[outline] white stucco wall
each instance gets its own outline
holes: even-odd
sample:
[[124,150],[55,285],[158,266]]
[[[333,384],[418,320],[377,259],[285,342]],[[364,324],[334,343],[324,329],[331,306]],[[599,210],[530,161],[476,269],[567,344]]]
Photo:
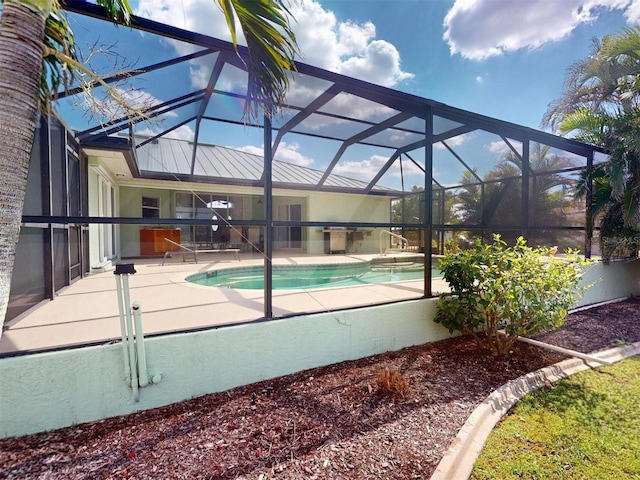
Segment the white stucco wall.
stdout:
[[[162,374],[162,382],[142,389],[139,403],[133,403],[131,391],[124,383],[122,351],[120,345],[115,344],[0,359],[1,392],[0,397],[0,437],[17,436],[130,413],[163,405],[315,367],[368,356],[413,345],[440,340],[449,336],[446,330],[432,321],[437,298],[408,301],[387,305],[297,317],[152,338],[146,340],[148,370],[150,375]],[[639,294],[640,261],[593,265],[584,280],[588,283],[599,280],[586,294],[579,304],[584,305]]]
[[[99,216],[98,205],[98,175],[91,167],[88,171],[88,194],[89,216]],[[100,226],[97,224],[89,224],[89,261],[90,265],[99,264],[101,260],[99,253],[99,230]]]
[[633,295],[640,295],[640,260],[629,261],[621,260],[606,265],[600,262],[596,262],[591,265],[585,274],[582,280],[582,285],[592,285],[584,294],[583,298],[579,301],[579,305],[588,305]]
[[449,337],[448,331],[430,320],[435,312],[435,298],[362,309],[312,315],[147,339],[146,344],[149,374],[162,374],[162,382],[141,389],[140,402],[133,403],[131,391],[124,383],[122,352],[118,344],[0,359],[0,376],[3,388],[0,403],[0,437],[14,436],[48,430],[151,408],[314,367],[367,356]]

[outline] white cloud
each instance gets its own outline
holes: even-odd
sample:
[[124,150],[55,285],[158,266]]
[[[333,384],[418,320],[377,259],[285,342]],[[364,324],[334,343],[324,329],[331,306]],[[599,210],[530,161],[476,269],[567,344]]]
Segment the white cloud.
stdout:
[[640,1],[636,0],[632,0],[628,7],[626,9],[624,13],[625,18],[627,19],[628,23],[637,25],[640,24]]
[[482,85],[484,82],[485,81],[483,77],[479,75],[475,77],[475,80],[477,84]]
[[[192,141],[195,137],[194,131],[189,125],[183,125],[173,130],[164,135],[164,137],[169,138],[175,139]],[[140,137],[154,137],[160,133],[157,129],[147,126],[141,129],[136,127],[136,135]]]
[[191,141],[195,138],[195,134],[193,130],[189,125],[183,125],[166,134],[166,137],[171,138]]
[[202,33],[226,40],[232,40],[221,10],[213,0],[139,0],[138,6],[135,10],[136,15],[187,30]]
[[[456,147],[461,145],[470,140],[476,136],[474,132],[458,135],[454,137],[446,139],[445,141],[449,147]],[[439,150],[443,150],[446,148],[441,142],[437,142],[439,143],[434,144],[434,148]]]
[[456,0],[444,19],[445,32],[443,38],[449,45],[451,54],[459,54],[466,58],[480,60],[521,49],[534,49],[548,43],[560,41],[569,35],[578,25],[594,21],[602,9],[622,9],[628,21],[637,23],[640,18],[640,0],[536,0],[514,1],[476,0]]
[[366,48],[359,54],[345,59],[338,67],[336,71],[343,74],[368,81],[379,85],[391,87],[403,80],[413,78],[413,75],[402,71],[400,68],[400,55],[396,48],[391,44],[385,41],[379,40],[375,40],[368,44]]
[[[368,182],[379,172],[389,159],[389,157],[378,155],[373,155],[369,158],[358,161],[353,160],[341,162],[334,168],[333,173]],[[403,162],[403,167],[402,172],[404,176],[417,175],[423,176],[424,174],[416,165],[411,162]],[[401,175],[398,158],[387,171],[385,175],[388,175],[399,178]]]
[[[281,142],[278,147],[275,153],[275,159],[281,161],[297,165],[308,167],[313,163],[313,159],[305,156],[299,151],[299,145],[295,143],[293,144],[288,144],[285,142]],[[251,145],[236,148],[236,149],[242,151],[263,157],[263,146],[258,147]]]
[[[502,140],[497,140],[485,145],[485,148],[491,152],[496,154],[503,155],[509,152],[512,152],[511,148]],[[522,143],[518,141],[514,140],[509,140],[514,149],[522,156]]]
[[[384,40],[376,39],[375,25],[369,22],[359,24],[348,20],[343,22],[338,21],[333,12],[325,9],[315,0],[298,0],[289,7],[293,20],[292,25],[302,57],[302,62],[386,86],[393,86],[402,81],[414,76],[402,70],[400,55],[395,46]],[[181,28],[223,39],[230,40],[228,29],[221,11],[212,0],[141,0],[135,12],[137,15]],[[200,72],[201,61],[193,63],[194,85],[202,86],[203,79],[208,79],[208,72]],[[192,51],[193,46],[173,42],[174,47],[181,55]],[[244,43],[243,38],[239,38],[239,43]]]

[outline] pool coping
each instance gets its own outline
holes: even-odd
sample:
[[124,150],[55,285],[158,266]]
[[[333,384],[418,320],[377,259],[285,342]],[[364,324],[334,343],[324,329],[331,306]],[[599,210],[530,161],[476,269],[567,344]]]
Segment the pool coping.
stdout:
[[[375,257],[367,259],[350,259],[346,261],[338,262],[315,262],[295,264],[285,264],[273,263],[274,274],[277,271],[293,271],[301,267],[313,267],[319,270],[345,269],[368,265],[369,267],[381,264],[396,264],[401,265],[409,259],[414,263],[419,259],[424,261],[424,255],[418,254],[411,254],[411,255],[380,257]],[[217,265],[210,269],[204,271],[200,270],[189,272],[184,272],[171,278],[172,283],[190,287],[203,288],[221,287],[218,285],[208,285],[194,281],[191,277],[197,277],[208,276],[209,273],[214,272],[224,275],[227,271],[245,272],[249,273],[264,268],[263,263],[259,263],[231,264]],[[288,288],[280,288],[276,290],[281,291],[313,290],[327,288],[344,288],[363,285],[349,285],[329,286],[324,284],[319,286]],[[397,283],[418,281],[422,279],[417,278],[415,279],[408,279],[398,280]],[[262,290],[263,286],[259,288],[240,288],[240,290]],[[221,288],[234,288],[232,287],[222,286]],[[442,278],[441,275],[431,278]],[[390,282],[380,282],[383,283],[392,283]]]

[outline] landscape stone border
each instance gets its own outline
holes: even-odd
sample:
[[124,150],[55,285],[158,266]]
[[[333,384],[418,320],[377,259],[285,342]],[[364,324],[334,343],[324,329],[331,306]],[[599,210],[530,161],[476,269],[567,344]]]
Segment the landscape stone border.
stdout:
[[[513,405],[525,395],[544,386],[548,382],[553,383],[581,371],[601,366],[601,364],[576,358],[571,358],[520,377],[502,386],[489,395],[472,413],[460,430],[429,480],[459,480],[468,479],[471,474],[474,464],[484,446],[489,435],[497,423],[508,411]],[[600,358],[615,362],[640,354],[640,341],[632,344],[603,351],[595,354]]]

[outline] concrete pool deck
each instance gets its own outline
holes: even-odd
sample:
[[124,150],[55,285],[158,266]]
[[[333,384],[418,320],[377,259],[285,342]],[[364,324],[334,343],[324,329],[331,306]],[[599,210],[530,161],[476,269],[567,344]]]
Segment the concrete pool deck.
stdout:
[[[241,254],[241,263],[231,256],[212,254],[202,256],[199,263],[182,263],[182,255],[176,255],[162,266],[162,258],[122,260],[122,263],[134,263],[137,272],[129,278],[130,300],[140,302],[145,336],[215,327],[246,322],[258,321],[264,318],[264,295],[262,290],[238,290],[197,285],[184,281],[188,275],[213,269],[264,264],[259,254]],[[61,290],[53,301],[43,301],[35,307],[5,324],[0,344],[0,355],[45,351],[65,347],[120,341],[120,326],[115,277],[112,270],[90,275]],[[423,280],[385,284],[306,290],[273,290],[273,317],[279,317],[419,298],[423,296]],[[380,255],[332,255],[312,256],[301,254],[285,255],[279,254],[272,261],[277,265],[344,263],[367,261]],[[434,279],[432,288],[434,293],[446,290],[446,285],[441,279]]]

